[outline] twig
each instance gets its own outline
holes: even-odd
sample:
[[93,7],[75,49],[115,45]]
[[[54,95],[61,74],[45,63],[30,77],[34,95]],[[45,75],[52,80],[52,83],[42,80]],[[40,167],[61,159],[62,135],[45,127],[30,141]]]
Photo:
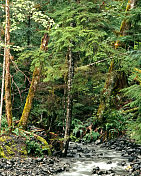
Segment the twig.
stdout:
[[15,62],[11,59],[11,61],[17,70],[22,73],[29,82],[30,84],[31,82],[24,72],[20,70]]

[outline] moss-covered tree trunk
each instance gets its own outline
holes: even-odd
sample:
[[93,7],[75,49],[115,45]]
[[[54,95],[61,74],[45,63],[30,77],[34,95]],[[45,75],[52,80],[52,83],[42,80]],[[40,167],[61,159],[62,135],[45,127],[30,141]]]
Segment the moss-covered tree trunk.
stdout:
[[104,110],[105,110],[106,105],[108,102],[108,100],[111,94],[113,88],[114,82],[114,75],[113,71],[114,67],[114,62],[112,59],[107,76],[103,90],[102,90],[100,103],[97,113],[97,114],[99,121],[100,121],[104,120],[102,119]]
[[[41,67],[35,67],[32,78],[32,80],[29,90],[28,95],[26,99],[26,101],[22,115],[19,122],[18,126],[23,128],[24,129],[26,128],[29,116],[31,110],[32,104],[35,94],[39,81],[40,81]],[[47,51],[48,44],[49,38],[48,34],[46,33],[45,33],[42,39],[40,49],[46,51]]]
[[6,18],[5,35],[5,50],[4,54],[6,67],[5,82],[5,101],[6,115],[8,123],[8,126],[11,127],[12,125],[12,111],[11,94],[11,86],[10,69],[10,47],[9,49],[10,45],[10,15],[9,4],[9,0],[6,0]]
[[23,126],[21,127],[26,128],[28,119],[32,105],[33,100],[35,93],[35,92],[37,88],[38,82],[39,84],[40,76],[40,68],[37,68],[37,66],[34,70],[32,78],[32,80],[29,90],[28,95],[26,99],[26,101],[22,115],[20,120],[18,126]]
[[65,156],[67,155],[68,145],[69,147],[70,133],[71,128],[72,116],[72,83],[74,72],[73,58],[72,55],[71,47],[69,47],[68,63],[68,80],[67,87],[68,91],[67,100],[67,105],[66,120],[65,134],[64,137],[64,147],[62,152],[64,157]]
[[[114,61],[112,60],[109,68],[109,72],[108,72],[104,87],[102,91],[100,103],[97,113],[97,116],[99,121],[103,121],[103,114],[106,106],[106,102],[107,103],[112,91],[113,87],[112,85],[114,85],[114,75],[112,70],[114,70]],[[120,28],[120,36],[122,36],[126,35],[126,31],[128,30],[130,25],[129,24],[126,19],[126,17],[122,22]],[[138,1],[136,0],[128,0],[128,2],[126,8],[126,12],[134,8],[135,4]],[[115,49],[117,49],[120,44],[121,43],[117,40],[115,44]],[[119,79],[115,79],[117,82],[118,80]],[[122,77],[119,78],[122,79]]]

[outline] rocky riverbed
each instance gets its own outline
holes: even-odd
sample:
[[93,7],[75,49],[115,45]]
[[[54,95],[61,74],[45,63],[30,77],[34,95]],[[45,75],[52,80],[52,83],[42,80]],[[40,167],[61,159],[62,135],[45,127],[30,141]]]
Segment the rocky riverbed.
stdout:
[[69,157],[70,158],[71,164],[70,163],[71,166],[69,170],[62,173],[57,174],[57,176],[87,176],[91,175],[96,176],[100,175],[105,176],[103,175],[114,176],[141,176],[141,146],[136,144],[132,142],[129,139],[121,137],[123,138],[114,139],[109,141],[102,144],[100,144],[98,140],[96,143],[86,144],[88,145],[86,145],[82,143],[80,144],[70,143],[69,151],[67,157],[67,161]]
[[131,142],[125,138],[120,138],[115,140],[111,140],[100,145],[98,140],[96,143],[87,144],[83,143],[76,143],[70,142],[70,145],[68,153],[67,158],[48,157],[46,156],[43,158],[25,158],[15,157],[9,160],[1,158],[0,161],[0,175],[5,176],[28,176],[26,175],[45,176],[51,175],[58,176],[87,176],[91,175],[96,176],[100,175],[119,176],[141,176],[141,146]]
[[3,176],[40,176],[47,176],[55,174],[63,171],[68,168],[69,165],[66,164],[65,161],[57,159],[57,158],[52,157],[48,158],[49,157],[39,158],[30,158],[22,159],[18,157],[19,158],[15,157],[17,158],[9,159],[10,160],[4,159],[0,159],[0,175]]

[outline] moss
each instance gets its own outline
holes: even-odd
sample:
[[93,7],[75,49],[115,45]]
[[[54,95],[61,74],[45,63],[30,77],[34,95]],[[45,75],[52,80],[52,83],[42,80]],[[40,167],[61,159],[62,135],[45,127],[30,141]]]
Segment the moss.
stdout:
[[18,140],[20,139],[15,136],[8,136],[4,135],[6,136],[1,136],[0,139],[0,158],[5,158],[9,159],[16,156],[20,156],[24,157],[24,156],[26,157],[27,156],[26,145],[24,144],[24,140],[21,140],[21,142]]
[[0,158],[6,158],[6,155],[5,154],[2,146],[0,146]]
[[45,139],[40,136],[36,136],[38,140],[44,144],[44,146],[42,146],[42,150],[47,150],[48,151],[48,155],[51,156],[52,155],[51,152],[49,145]]
[[9,156],[14,155],[15,155],[15,151],[14,153],[11,146],[10,148],[7,144],[5,147],[6,151],[5,151],[8,156],[11,155]]
[[4,136],[0,137],[0,142],[7,142],[7,140],[11,140],[11,137],[7,136]]
[[12,150],[17,151],[18,151],[18,149],[16,147]]
[[13,144],[10,142],[9,141],[7,145],[11,146]]
[[27,152],[25,147],[21,147],[23,148],[18,152],[22,155],[23,155],[27,156]]
[[22,115],[18,125],[20,128],[20,126],[24,128],[23,129],[26,127],[30,111],[32,106],[32,102],[34,97],[38,82],[39,82],[40,78],[40,70],[41,72],[40,68],[37,68],[37,66],[34,70],[32,78],[32,80],[29,90],[28,95],[26,99],[26,101]]

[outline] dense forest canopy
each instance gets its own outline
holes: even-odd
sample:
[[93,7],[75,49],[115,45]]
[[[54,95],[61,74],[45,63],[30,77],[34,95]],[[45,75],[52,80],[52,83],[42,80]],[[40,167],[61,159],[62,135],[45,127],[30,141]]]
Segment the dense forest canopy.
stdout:
[[[2,86],[3,58],[9,61],[9,74],[6,70],[5,77],[5,83],[7,73],[10,76],[8,86],[10,92],[6,94],[7,90],[5,85],[5,95],[10,95],[8,99],[4,95],[4,100],[7,99],[8,102],[4,101],[4,105],[8,108],[7,103],[11,102],[12,107],[11,111],[9,110],[11,121],[10,125],[26,128],[30,125],[34,125],[38,127],[43,128],[48,132],[53,132],[65,135],[64,139],[78,140],[82,139],[88,141],[95,140],[101,135],[105,141],[105,138],[117,136],[122,134],[126,131],[128,133],[139,142],[141,142],[141,43],[141,2],[138,0],[81,0],[50,0],[46,1],[42,0],[10,0],[10,1],[0,1],[0,70],[1,76],[0,83]],[[2,129],[6,128],[6,122],[7,112],[3,107],[2,118]],[[8,34],[10,37],[9,41],[4,40]],[[10,11],[6,10],[7,5]]]

